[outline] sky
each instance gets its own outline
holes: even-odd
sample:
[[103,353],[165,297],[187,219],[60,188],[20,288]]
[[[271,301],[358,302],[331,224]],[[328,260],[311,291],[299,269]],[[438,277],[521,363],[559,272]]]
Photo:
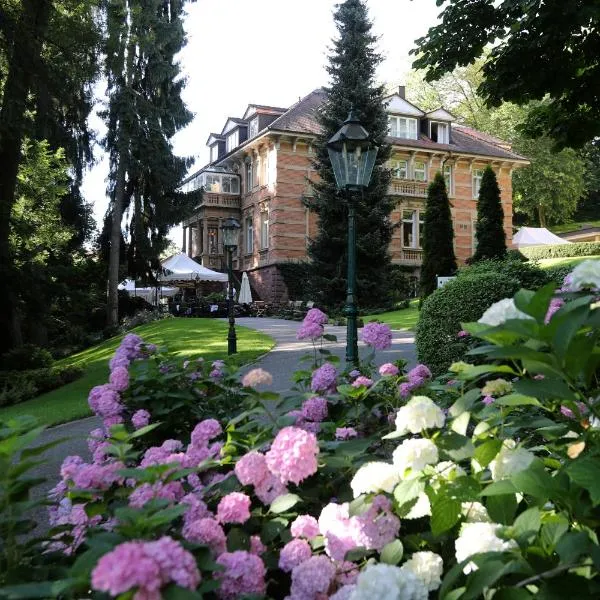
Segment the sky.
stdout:
[[[174,151],[181,156],[191,156],[196,160],[192,171],[208,163],[209,153],[205,144],[210,132],[220,132],[228,116],[241,117],[249,103],[287,107],[316,88],[329,83],[326,68],[328,51],[336,34],[333,16],[336,0],[198,0],[187,5],[185,26],[189,41],[179,57],[183,74],[188,80],[182,97],[195,116],[193,121],[173,138]],[[435,24],[440,10],[434,0],[366,0],[374,34],[379,38],[377,49],[384,59],[378,70],[379,81],[392,85],[402,85],[412,60],[408,53],[414,46],[414,40],[426,33],[429,27]],[[85,176],[82,192],[87,201],[93,204],[96,221],[100,227],[107,206],[106,189],[108,163],[99,146],[96,150],[97,165]],[[92,115],[91,124],[101,137],[105,131],[101,120]],[[169,235],[178,245],[181,240],[181,228],[174,228]],[[98,101],[103,102],[104,84],[97,87]]]

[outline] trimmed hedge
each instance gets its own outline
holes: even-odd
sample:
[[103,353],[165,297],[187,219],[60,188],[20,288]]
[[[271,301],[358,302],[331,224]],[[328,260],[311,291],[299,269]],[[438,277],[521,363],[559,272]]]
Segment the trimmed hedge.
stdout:
[[0,406],[7,406],[19,403],[72,382],[82,376],[84,368],[75,366],[54,367],[23,371],[0,371]]
[[541,288],[552,280],[552,278],[548,271],[528,262],[524,262],[511,256],[503,260],[496,259],[492,260],[486,260],[475,263],[459,271],[459,277],[491,273],[501,274],[507,277],[517,279],[521,287],[530,290],[535,290]]
[[484,272],[482,273],[462,274],[442,288],[437,290],[424,301],[416,333],[416,343],[418,359],[429,367],[434,375],[443,374],[452,363],[463,358],[465,353],[469,348],[468,338],[458,338],[457,334],[462,328],[461,323],[477,321],[492,304],[507,297],[511,297],[521,286],[520,281],[501,272]]
[[554,258],[563,258],[587,256],[596,255],[600,255],[600,242],[579,242],[575,243],[541,246],[535,246],[519,249],[519,252],[530,260],[536,260]]

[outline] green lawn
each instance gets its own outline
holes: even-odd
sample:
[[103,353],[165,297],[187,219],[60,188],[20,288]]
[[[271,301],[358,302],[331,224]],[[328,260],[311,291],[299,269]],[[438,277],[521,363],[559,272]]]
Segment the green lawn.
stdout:
[[549,227],[550,231],[551,231],[557,234],[566,232],[571,231],[576,231],[580,229],[581,225],[585,224],[594,227],[600,227],[600,220],[587,220],[579,222],[574,222],[557,225]]
[[410,331],[415,330],[419,316],[418,305],[419,301],[416,299],[411,301],[409,308],[373,315],[367,315],[361,318],[366,322],[377,320],[388,324],[392,329],[406,331]]
[[[106,382],[109,374],[108,361],[124,336],[120,335],[81,352],[60,360],[56,363],[85,366],[85,372],[81,378],[67,385],[20,404],[0,409],[0,419],[25,414],[33,415],[46,425],[53,425],[92,415],[87,403],[87,394],[92,387]],[[227,357],[227,323],[210,319],[174,318],[158,321],[138,327],[132,330],[146,341],[162,346],[167,346],[170,351],[182,356],[202,356],[208,360],[222,359]],[[266,335],[245,327],[236,327],[238,339],[238,353],[234,359],[237,364],[248,363],[272,348],[274,344],[273,339]]]
[[600,259],[600,255],[591,255],[593,256],[571,257],[564,257],[545,259],[541,259],[536,261],[541,268],[545,268],[557,266],[575,266],[579,263],[586,260],[591,259],[595,260]]

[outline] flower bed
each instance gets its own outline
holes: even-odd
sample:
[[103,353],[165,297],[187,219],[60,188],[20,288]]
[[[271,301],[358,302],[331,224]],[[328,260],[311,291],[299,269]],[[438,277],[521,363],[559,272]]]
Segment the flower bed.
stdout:
[[[463,324],[464,332],[480,341],[474,348],[480,364],[455,363],[444,377],[434,380],[425,364],[404,373],[403,364],[386,364],[376,370],[369,361],[348,373],[322,345],[324,314],[309,311],[298,335],[315,343],[311,367],[295,373],[293,389],[283,397],[260,389],[270,375],[258,369],[239,381],[224,363],[183,363],[129,335],[112,360],[110,382],[90,392],[90,405],[104,419],[104,427],[90,434],[91,463],[79,457],[65,458],[51,509],[53,529],[38,545],[15,545],[0,571],[0,579],[11,596],[161,598],[285,598],[289,600],[458,599],[598,598],[599,448],[600,410],[598,394],[600,263],[581,263],[560,291],[553,283],[536,292],[522,291],[490,308],[477,323]],[[13,464],[15,453],[32,438],[31,425],[15,423],[0,429],[0,457]],[[392,340],[384,324],[370,324],[361,337],[375,349],[385,349]],[[1,476],[16,485],[28,467],[16,464]],[[26,520],[15,498],[10,512]]]

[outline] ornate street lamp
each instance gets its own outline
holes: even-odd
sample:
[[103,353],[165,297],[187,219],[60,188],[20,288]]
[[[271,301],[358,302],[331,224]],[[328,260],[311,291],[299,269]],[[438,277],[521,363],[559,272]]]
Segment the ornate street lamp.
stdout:
[[239,222],[234,218],[231,217],[224,220],[221,227],[223,238],[223,245],[228,254],[228,317],[229,321],[228,340],[228,355],[237,353],[237,340],[235,328],[234,306],[233,287],[233,271],[232,267],[233,255],[239,244],[239,234],[241,226]]
[[357,199],[369,185],[378,150],[370,141],[368,132],[351,113],[338,131],[331,138],[327,144],[328,152],[336,180],[337,187],[345,193],[348,205],[348,249],[347,272],[347,294],[345,312],[347,319],[346,361],[350,364],[358,365],[357,324],[357,309],[355,301],[356,261],[356,246],[355,213]]

